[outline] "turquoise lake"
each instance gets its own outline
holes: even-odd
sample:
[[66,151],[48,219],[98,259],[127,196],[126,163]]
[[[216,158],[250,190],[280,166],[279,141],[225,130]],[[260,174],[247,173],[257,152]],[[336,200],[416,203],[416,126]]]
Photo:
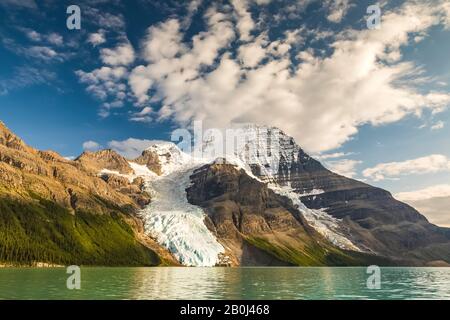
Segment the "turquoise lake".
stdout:
[[450,268],[381,268],[381,289],[368,289],[366,268],[309,267],[289,268],[173,268],[95,268],[81,267],[81,290],[69,290],[66,285],[68,275],[65,268],[0,268],[0,299],[450,299]]

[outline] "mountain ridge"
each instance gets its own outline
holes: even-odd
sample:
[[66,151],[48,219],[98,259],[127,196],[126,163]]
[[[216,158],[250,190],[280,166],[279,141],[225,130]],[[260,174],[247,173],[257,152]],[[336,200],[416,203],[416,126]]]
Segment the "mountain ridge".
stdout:
[[[77,262],[76,255],[62,249],[70,236],[82,263],[89,264],[176,265],[180,263],[193,266],[236,265],[366,265],[374,263],[385,265],[432,265],[450,262],[450,231],[433,225],[413,208],[394,199],[389,192],[333,173],[303,151],[293,139],[280,130],[280,136],[266,149],[261,142],[268,132],[279,129],[263,126],[251,126],[243,129],[241,137],[246,152],[227,153],[224,158],[194,157],[183,152],[172,142],[156,142],[135,159],[126,159],[113,150],[85,152],[73,161],[64,158],[52,151],[38,151],[28,146],[0,122],[0,199],[2,213],[7,212],[7,220],[0,221],[0,248],[0,260],[35,263],[40,249],[35,246],[31,251],[26,249],[31,240],[25,235],[33,229],[28,222],[33,221],[41,226],[39,219],[50,220],[52,226],[62,225],[58,217],[64,217],[63,233],[53,229],[31,233],[33,240],[40,237],[47,239],[49,233],[60,240],[44,240],[45,246],[40,250],[47,252],[42,262],[55,263]],[[81,242],[105,233],[109,225],[114,225],[111,242],[106,241],[95,250],[102,253],[98,256],[85,248]],[[73,228],[66,222],[82,218],[82,226],[95,225],[96,229]],[[22,248],[21,256],[12,258],[10,252],[14,251],[14,243]],[[15,229],[13,235],[6,232],[12,224]],[[120,248],[120,241],[127,243],[126,248]],[[211,152],[210,145],[205,145],[206,153]],[[274,143],[281,148],[273,152]],[[85,236],[73,236],[82,232]]]
[[158,255],[155,249],[164,252],[154,241],[145,236],[139,234],[140,221],[135,215],[143,203],[148,202],[149,197],[138,183],[123,181],[119,186],[89,170],[84,170],[78,162],[65,159],[54,152],[36,150],[28,146],[8,129],[4,124],[0,124],[0,231],[0,261],[21,265],[33,265],[41,262],[55,264],[122,265],[155,265],[172,261],[170,253]]

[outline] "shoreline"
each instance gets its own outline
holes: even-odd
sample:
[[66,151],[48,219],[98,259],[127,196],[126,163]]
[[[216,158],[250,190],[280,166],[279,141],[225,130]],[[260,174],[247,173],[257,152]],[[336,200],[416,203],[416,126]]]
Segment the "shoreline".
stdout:
[[36,262],[32,264],[24,264],[4,263],[0,263],[0,269],[3,268],[63,268],[67,266],[65,266],[56,264],[41,262]]
[[[116,266],[94,265],[81,265],[80,268],[186,268],[201,269],[205,268],[210,269],[220,269],[224,268],[231,269],[263,268],[294,268],[292,269],[299,268],[366,268],[369,266],[222,266],[204,267],[184,266],[180,265],[176,266],[175,265],[141,266]],[[26,269],[35,269],[58,268],[66,268],[69,266],[47,263],[41,263],[35,263],[31,265],[21,265],[6,263],[0,263],[0,270],[9,268]],[[445,265],[434,265],[412,266],[378,266],[381,268],[450,268],[449,264]]]

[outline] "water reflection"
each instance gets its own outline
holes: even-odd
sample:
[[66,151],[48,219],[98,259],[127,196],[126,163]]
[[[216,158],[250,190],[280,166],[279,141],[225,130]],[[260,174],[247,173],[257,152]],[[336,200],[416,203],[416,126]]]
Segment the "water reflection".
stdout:
[[331,267],[315,268],[278,268],[82,268],[81,290],[68,290],[65,285],[67,276],[64,268],[56,269],[0,269],[0,299],[450,299],[450,268],[381,268],[381,290],[369,290],[366,286],[367,275],[366,268],[335,268]]

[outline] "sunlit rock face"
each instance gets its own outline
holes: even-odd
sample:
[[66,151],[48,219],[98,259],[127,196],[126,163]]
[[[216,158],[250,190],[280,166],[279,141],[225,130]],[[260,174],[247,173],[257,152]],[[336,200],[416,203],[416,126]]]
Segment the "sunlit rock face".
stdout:
[[[226,151],[226,158],[229,163],[238,165],[250,176],[268,184],[269,189],[280,195],[290,199],[307,223],[333,244],[343,249],[374,253],[379,255],[395,257],[399,259],[411,260],[415,263],[420,264],[435,260],[450,259],[449,233],[444,229],[432,225],[421,214],[411,207],[394,199],[389,192],[331,172],[310,156],[298,145],[294,139],[276,128],[264,126],[246,125],[241,128],[241,148]],[[206,138],[204,142],[204,150],[211,155],[212,138]]]

